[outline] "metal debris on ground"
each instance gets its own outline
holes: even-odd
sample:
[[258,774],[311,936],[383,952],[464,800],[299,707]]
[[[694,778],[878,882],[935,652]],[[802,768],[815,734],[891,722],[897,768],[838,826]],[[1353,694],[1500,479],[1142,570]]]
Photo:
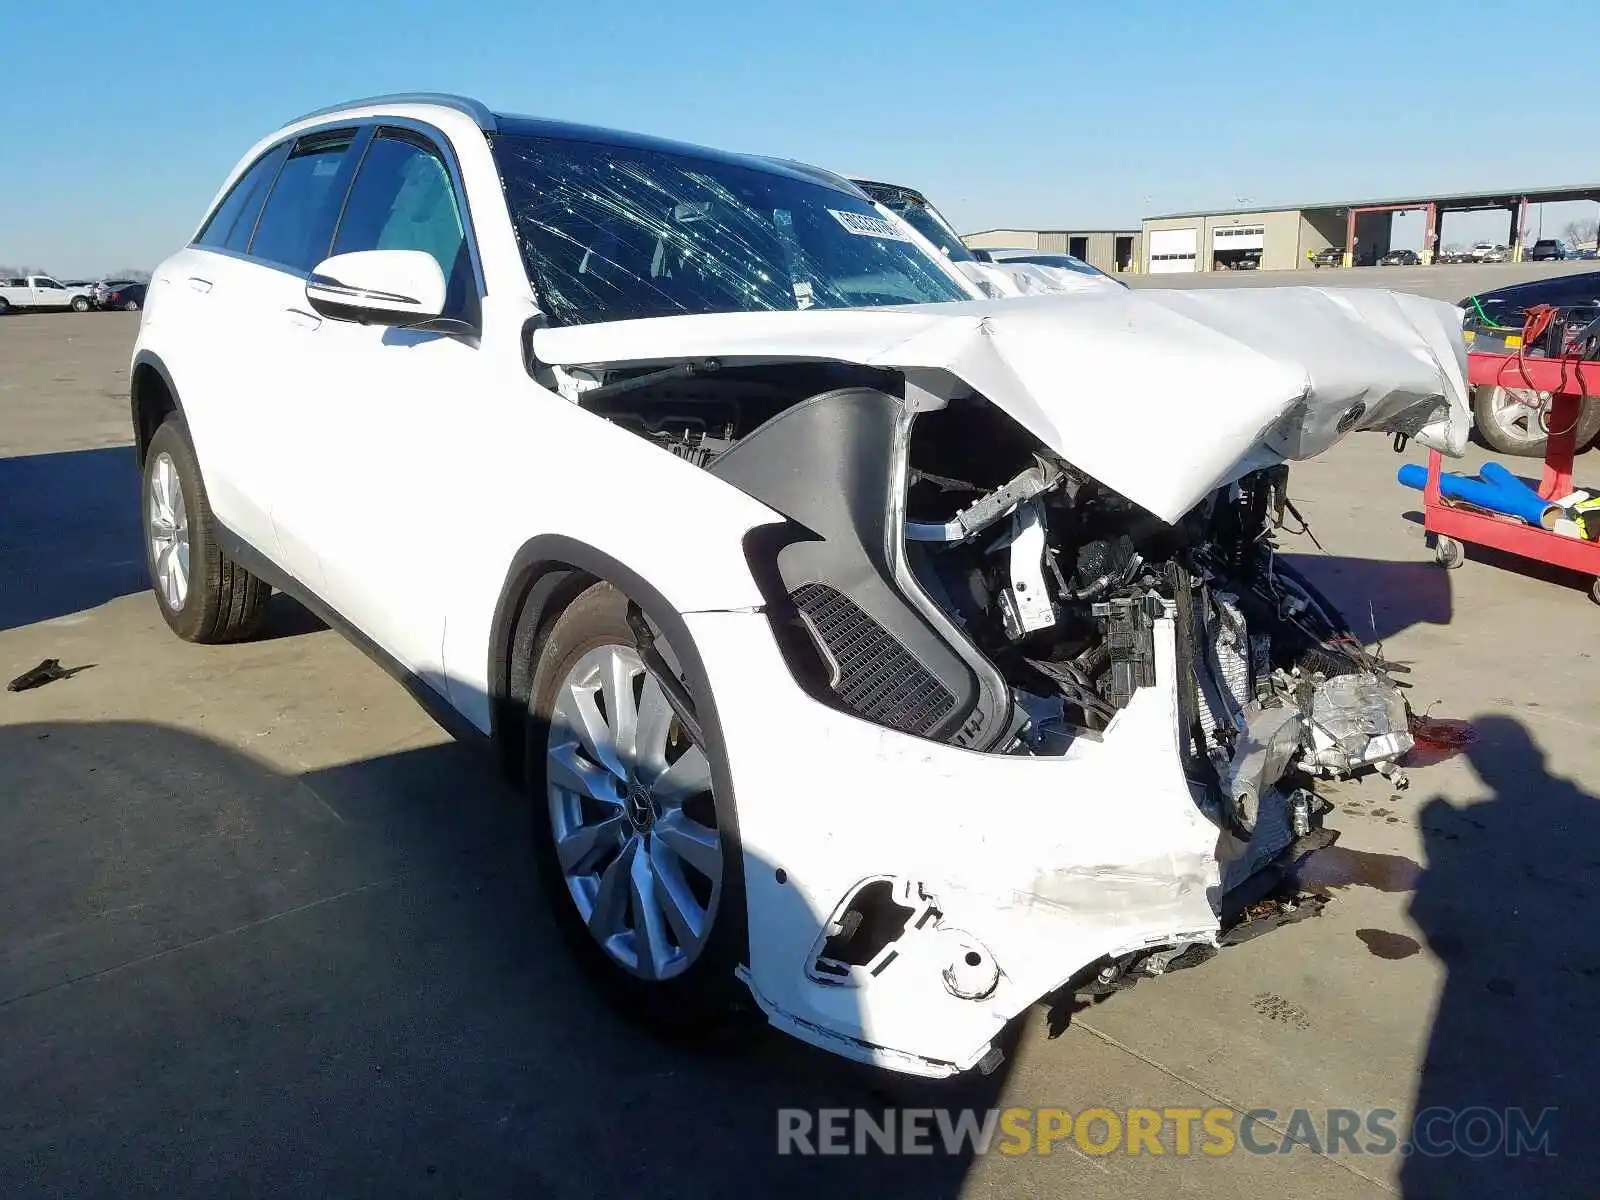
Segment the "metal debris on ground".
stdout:
[[69,678],[88,667],[62,668],[59,659],[45,659],[35,667],[12,679],[7,686],[7,692],[20,692],[35,689],[57,680]]

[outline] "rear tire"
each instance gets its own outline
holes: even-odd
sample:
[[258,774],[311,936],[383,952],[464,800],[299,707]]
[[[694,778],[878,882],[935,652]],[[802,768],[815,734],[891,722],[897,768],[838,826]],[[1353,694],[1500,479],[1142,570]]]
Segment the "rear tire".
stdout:
[[144,464],[141,509],[147,566],[160,611],[172,631],[185,641],[211,644],[245,640],[259,632],[271,588],[222,553],[217,540],[217,529],[195,455],[181,417],[169,416],[150,441]]
[[748,958],[740,844],[731,800],[713,787],[715,746],[697,747],[688,741],[653,677],[644,669],[626,618],[627,597],[603,582],[582,593],[553,623],[537,648],[527,731],[525,772],[534,822],[533,845],[540,882],[571,952],[622,1013],[662,1034],[697,1038],[729,1030],[744,998],[734,970]]
[[72,312],[81,313],[89,312],[90,306],[89,301],[84,297],[80,296],[73,299],[71,303]]
[[9,301],[2,297],[0,297],[0,317],[8,314],[11,308]]
[[129,299],[122,305],[123,311],[135,311],[139,310],[140,306],[139,302],[135,299]]

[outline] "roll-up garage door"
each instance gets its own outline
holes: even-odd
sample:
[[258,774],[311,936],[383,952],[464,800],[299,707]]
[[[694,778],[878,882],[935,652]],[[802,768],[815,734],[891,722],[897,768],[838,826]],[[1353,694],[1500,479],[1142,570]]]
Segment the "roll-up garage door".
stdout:
[[1192,272],[1196,270],[1196,229],[1153,230],[1149,235],[1150,273],[1169,273]]
[[1225,251],[1264,250],[1264,226],[1230,226],[1213,229],[1213,251]]

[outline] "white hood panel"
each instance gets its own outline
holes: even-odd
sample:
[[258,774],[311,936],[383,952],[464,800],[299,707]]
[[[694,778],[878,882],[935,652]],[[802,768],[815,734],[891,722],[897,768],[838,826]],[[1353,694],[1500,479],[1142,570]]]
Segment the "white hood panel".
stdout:
[[1000,407],[1069,463],[1167,521],[1175,521],[1216,487],[1258,466],[1315,456],[1353,430],[1402,431],[1453,456],[1463,451],[1470,423],[1460,311],[1446,303],[1387,291],[1305,287],[1134,291],[1114,286],[1075,293],[897,308],[708,314],[539,329],[533,336],[536,358],[551,365],[613,367],[703,358],[835,360],[879,367],[944,371]]
[[1077,293],[1124,286],[1113,278],[1037,264],[1012,262],[994,263],[964,260],[951,264],[967,279],[991,290],[988,294],[1004,297],[1057,293]]

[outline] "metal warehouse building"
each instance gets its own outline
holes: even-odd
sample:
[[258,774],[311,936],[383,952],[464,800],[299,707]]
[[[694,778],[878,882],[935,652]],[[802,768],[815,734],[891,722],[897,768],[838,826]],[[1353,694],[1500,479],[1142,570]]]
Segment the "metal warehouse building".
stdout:
[[974,249],[1014,248],[1036,250],[1041,252],[1070,254],[1108,273],[1141,270],[1141,233],[1137,230],[1104,230],[1100,231],[992,229],[964,236],[963,241]]
[[1600,184],[1416,197],[1405,197],[1225,211],[1192,212],[1145,218],[1142,225],[1143,270],[1153,274],[1219,270],[1251,265],[1264,269],[1287,269],[1305,266],[1308,254],[1334,247],[1344,250],[1344,265],[1370,265],[1390,250],[1394,214],[1414,211],[1424,213],[1423,262],[1437,256],[1444,219],[1449,213],[1500,210],[1507,214],[1506,246],[1520,259],[1528,207],[1533,204],[1600,199]]

